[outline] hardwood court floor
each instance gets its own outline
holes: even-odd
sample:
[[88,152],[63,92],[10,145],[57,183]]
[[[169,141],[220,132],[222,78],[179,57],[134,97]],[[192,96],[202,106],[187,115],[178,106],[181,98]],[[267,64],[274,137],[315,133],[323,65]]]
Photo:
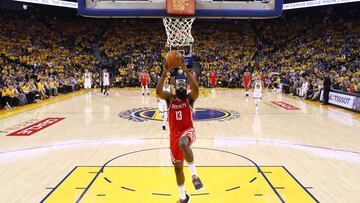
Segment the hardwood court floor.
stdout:
[[[122,202],[126,203],[151,202],[176,202],[178,195],[168,148],[168,131],[162,130],[155,96],[141,96],[139,90],[117,90],[111,90],[110,96],[104,96],[96,90],[67,98],[57,102],[26,109],[18,108],[14,115],[10,112],[0,112],[0,187],[0,202]],[[336,108],[302,100],[271,92],[266,92],[257,113],[252,98],[244,98],[244,90],[217,90],[215,95],[208,95],[204,89],[196,104],[195,129],[197,133],[197,139],[193,146],[196,163],[206,188],[198,193],[191,186],[189,171],[185,169],[187,181],[186,185],[187,191],[192,197],[192,203],[201,202],[225,202],[229,203],[248,202],[360,202],[360,125],[359,114]],[[8,134],[29,136],[7,136]]]

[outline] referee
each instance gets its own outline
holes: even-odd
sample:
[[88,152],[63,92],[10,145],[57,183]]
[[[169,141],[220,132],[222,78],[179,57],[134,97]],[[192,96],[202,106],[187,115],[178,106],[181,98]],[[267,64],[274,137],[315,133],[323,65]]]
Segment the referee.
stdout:
[[323,99],[324,99],[323,102],[325,105],[329,104],[329,95],[331,84],[331,80],[329,76],[329,74],[326,74],[325,78],[324,79],[324,84]]

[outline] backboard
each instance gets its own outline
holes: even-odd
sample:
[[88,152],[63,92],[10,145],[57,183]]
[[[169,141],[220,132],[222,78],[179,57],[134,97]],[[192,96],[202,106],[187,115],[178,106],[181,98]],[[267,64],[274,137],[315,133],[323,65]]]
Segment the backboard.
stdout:
[[[226,1],[210,0],[196,0],[194,17],[199,18],[213,18],[218,19],[225,18],[229,19],[244,18],[271,18],[281,16],[283,5],[283,0],[256,0],[238,1],[230,0]],[[78,10],[81,15],[91,17],[132,18],[161,18],[168,15],[167,8],[167,4],[166,0],[78,0]],[[191,0],[181,0],[179,1],[186,2]],[[173,0],[176,1],[180,0]]]

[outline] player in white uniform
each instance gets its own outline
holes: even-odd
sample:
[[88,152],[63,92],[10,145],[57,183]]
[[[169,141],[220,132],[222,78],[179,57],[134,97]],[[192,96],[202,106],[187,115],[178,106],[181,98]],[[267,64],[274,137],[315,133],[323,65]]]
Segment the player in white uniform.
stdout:
[[87,89],[91,88],[92,82],[92,75],[86,68],[84,75],[84,88]]
[[256,111],[258,111],[258,106],[259,102],[262,98],[263,83],[260,78],[261,77],[256,77],[256,79],[254,83],[254,98],[256,107]]
[[[158,98],[158,105],[160,113],[163,118],[162,129],[165,130],[166,130],[166,125],[168,118],[168,109],[167,104],[165,100],[161,99]],[[171,86],[169,84],[169,80],[167,79],[165,79],[163,89],[164,92],[167,92],[171,94]]]
[[304,99],[308,98],[307,97],[307,93],[309,88],[309,84],[305,78],[303,80],[302,78],[302,83],[303,81],[300,91],[299,96],[303,98]]
[[104,69],[103,76],[103,81],[104,95],[107,94],[105,95],[109,95],[108,88],[109,90],[110,81],[109,83],[110,78],[109,80],[110,77],[108,71],[107,73],[107,69]]

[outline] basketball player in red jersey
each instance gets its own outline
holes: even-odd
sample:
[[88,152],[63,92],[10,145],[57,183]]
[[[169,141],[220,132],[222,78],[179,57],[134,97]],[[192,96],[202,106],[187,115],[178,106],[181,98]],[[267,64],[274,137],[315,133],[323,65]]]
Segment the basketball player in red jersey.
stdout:
[[266,83],[266,76],[264,72],[262,72],[261,75],[261,80],[264,86],[265,89]]
[[243,81],[244,87],[246,91],[245,97],[246,95],[248,98],[249,94],[249,89],[251,81],[251,74],[248,70],[247,68],[243,76]]
[[[190,196],[186,194],[184,185],[185,179],[183,169],[184,158],[189,166],[192,176],[192,181],[196,190],[200,190],[203,188],[203,184],[198,176],[194,162],[194,158],[193,153],[190,147],[196,138],[192,120],[192,108],[199,95],[199,88],[196,81],[186,66],[183,58],[182,60],[182,71],[186,74],[178,73],[175,77],[175,95],[163,91],[164,80],[169,69],[165,63],[163,72],[156,89],[157,96],[167,102],[169,109],[168,111],[169,115],[170,139],[170,145],[172,161],[175,169],[176,179],[180,195],[180,199],[177,203],[188,203],[190,199]],[[187,94],[187,83],[188,79],[191,86],[192,91]]]
[[212,87],[211,93],[214,94],[215,94],[216,80],[216,73],[213,69],[210,73],[210,78],[209,76],[210,82],[210,83]]
[[140,79],[142,91],[142,95],[144,95],[144,89],[146,89],[147,96],[148,94],[149,96],[148,85],[148,74],[144,71],[143,70],[140,74]]

